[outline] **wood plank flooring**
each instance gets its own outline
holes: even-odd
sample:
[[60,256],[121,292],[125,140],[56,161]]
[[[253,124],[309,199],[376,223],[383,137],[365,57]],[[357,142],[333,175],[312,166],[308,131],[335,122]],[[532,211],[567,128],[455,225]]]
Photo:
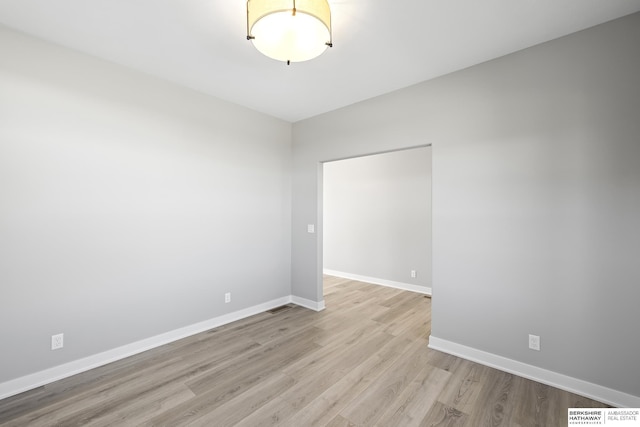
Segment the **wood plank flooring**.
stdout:
[[429,349],[431,299],[419,294],[327,276],[325,280],[326,311],[318,313],[292,305],[244,319],[19,395],[0,401],[0,425],[5,426],[238,426],[247,427],[270,426],[436,426],[495,427],[566,426],[568,407],[605,407],[601,403]]

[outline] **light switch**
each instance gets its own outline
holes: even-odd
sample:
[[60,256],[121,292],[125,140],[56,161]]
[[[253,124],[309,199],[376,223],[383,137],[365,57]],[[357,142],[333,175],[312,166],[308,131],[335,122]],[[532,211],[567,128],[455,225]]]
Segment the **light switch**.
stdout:
[[315,233],[315,225],[313,224],[308,224],[307,227],[307,232],[312,234]]

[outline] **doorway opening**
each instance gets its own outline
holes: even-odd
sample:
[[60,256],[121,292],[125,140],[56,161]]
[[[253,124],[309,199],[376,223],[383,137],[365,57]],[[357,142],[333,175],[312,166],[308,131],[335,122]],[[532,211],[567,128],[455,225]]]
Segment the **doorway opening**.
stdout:
[[328,275],[402,289],[431,295],[431,145],[421,147],[375,154],[322,163],[322,190],[321,195],[322,229],[322,272]]

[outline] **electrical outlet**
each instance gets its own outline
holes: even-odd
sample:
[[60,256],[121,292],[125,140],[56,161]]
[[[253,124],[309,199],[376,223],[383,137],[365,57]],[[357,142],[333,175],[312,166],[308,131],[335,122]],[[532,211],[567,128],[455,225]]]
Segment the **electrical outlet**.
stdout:
[[533,350],[540,351],[540,336],[529,334],[529,348]]
[[231,301],[231,294],[232,293],[228,292],[226,293],[225,294],[225,303],[230,303]]
[[63,348],[64,344],[64,334],[60,333],[62,334],[52,335],[51,340],[51,350],[55,350]]
[[417,277],[417,273],[416,270],[411,270],[410,274],[411,276],[411,278],[415,278]]

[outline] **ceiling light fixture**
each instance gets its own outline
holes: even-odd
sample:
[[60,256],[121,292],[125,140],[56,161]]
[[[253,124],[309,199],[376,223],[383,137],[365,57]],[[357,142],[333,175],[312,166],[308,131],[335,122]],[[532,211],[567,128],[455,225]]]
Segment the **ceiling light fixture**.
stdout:
[[266,56],[280,61],[291,62],[300,62],[312,59],[323,53],[328,47],[332,47],[331,24],[331,17],[330,8],[327,0],[247,0],[247,40],[251,40],[256,48]]

